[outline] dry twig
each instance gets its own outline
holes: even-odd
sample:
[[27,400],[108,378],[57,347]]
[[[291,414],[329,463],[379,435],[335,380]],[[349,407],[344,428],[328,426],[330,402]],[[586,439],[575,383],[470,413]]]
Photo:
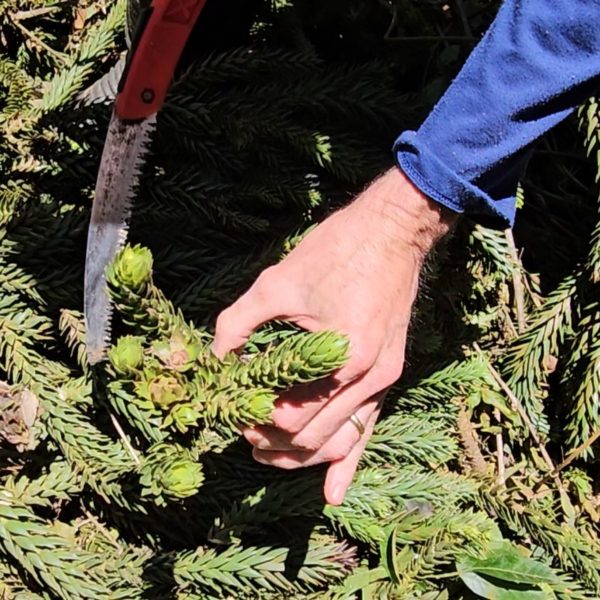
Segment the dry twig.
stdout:
[[13,18],[13,22],[16,27],[27,37],[36,45],[43,49],[56,59],[60,61],[64,65],[68,64],[63,54],[55,50],[48,45],[35,34],[24,26],[19,20]]
[[[555,479],[559,490],[563,488],[562,483],[556,474],[552,475],[555,470],[555,466],[543,442],[542,441],[536,428],[529,417],[520,401],[504,380],[496,369],[487,361],[487,367],[493,378],[507,396],[513,408],[519,415],[525,424],[531,437],[534,441],[544,461],[549,468],[550,474]],[[474,347],[481,357],[485,359],[485,355],[477,343],[475,343]]]

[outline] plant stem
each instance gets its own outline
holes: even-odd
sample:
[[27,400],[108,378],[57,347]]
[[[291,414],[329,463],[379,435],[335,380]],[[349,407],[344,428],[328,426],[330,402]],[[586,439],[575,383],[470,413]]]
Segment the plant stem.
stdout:
[[60,10],[58,6],[50,6],[27,10],[21,10],[14,13],[10,16],[16,21],[19,21],[37,17],[56,12]]
[[136,464],[140,466],[141,462],[137,453],[131,444],[129,440],[117,419],[112,413],[109,413],[112,423],[123,442],[127,450]]
[[511,229],[506,229],[504,233],[507,241],[512,261],[514,265],[513,274],[513,285],[515,297],[515,301],[519,333],[522,333],[526,327],[524,292],[524,287],[522,274],[521,263],[517,250],[513,234]]
[[584,451],[595,443],[600,437],[600,429],[598,429],[586,440],[571,452],[567,456],[551,473],[547,474],[537,483],[536,487],[538,487],[551,477],[555,476],[569,465],[581,455]]
[[51,55],[58,60],[65,66],[67,62],[63,54],[55,50],[49,46],[44,42],[36,35],[19,22],[19,20],[14,20],[14,25],[27,37],[32,40],[32,42],[42,48]]
[[[510,401],[512,406],[517,412],[527,427],[531,436],[538,448],[543,458],[551,473],[555,471],[555,466],[546,448],[539,435],[535,426],[530,419],[520,401],[514,393],[502,378],[498,372],[490,363],[486,361],[488,370],[496,382],[505,393]],[[474,347],[481,357],[485,359],[485,355],[477,343],[474,343]],[[562,484],[556,475],[557,484],[562,490]]]

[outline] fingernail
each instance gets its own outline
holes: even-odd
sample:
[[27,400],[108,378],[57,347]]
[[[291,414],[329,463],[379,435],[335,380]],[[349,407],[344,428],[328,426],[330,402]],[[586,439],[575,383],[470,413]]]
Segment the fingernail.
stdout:
[[332,505],[339,505],[343,502],[345,494],[345,488],[340,484],[335,484],[329,496],[328,503]]

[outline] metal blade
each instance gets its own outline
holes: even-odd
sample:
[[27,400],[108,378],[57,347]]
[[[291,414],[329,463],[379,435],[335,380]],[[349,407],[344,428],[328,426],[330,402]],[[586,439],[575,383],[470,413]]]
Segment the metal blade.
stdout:
[[118,93],[119,83],[122,77],[125,68],[126,60],[124,56],[105,74],[80,93],[77,100],[84,105],[89,105],[102,102],[114,101]]
[[106,286],[105,270],[125,243],[132,204],[151,134],[155,127],[156,115],[137,123],[124,123],[113,113],[109,127],[98,174],[88,235],[85,271],[84,296],[84,310],[86,325],[86,345],[89,364],[95,364],[103,359],[109,341],[112,309]]

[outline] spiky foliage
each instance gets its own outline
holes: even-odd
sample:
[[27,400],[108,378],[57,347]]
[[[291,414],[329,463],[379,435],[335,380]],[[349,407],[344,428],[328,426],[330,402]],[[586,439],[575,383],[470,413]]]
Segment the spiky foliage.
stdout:
[[145,248],[126,246],[109,267],[106,276],[108,285],[117,308],[123,316],[124,322],[144,333],[168,333],[174,326],[172,320],[175,316],[172,306],[161,293],[158,289],[154,288],[152,281],[152,256],[149,250]]
[[[323,506],[321,468],[282,472],[255,463],[238,430],[269,420],[278,391],[334,373],[354,349],[334,331],[309,334],[276,322],[255,333],[243,351],[218,362],[210,350],[215,315],[250,285],[259,271],[285,256],[320,218],[346,201],[392,161],[388,151],[397,132],[414,124],[456,68],[493,13],[493,1],[448,2],[240,2],[235,20],[219,5],[187,50],[158,123],[136,200],[129,235],[132,240],[111,267],[108,279],[117,309],[108,363],[92,370],[86,362],[81,304],[86,227],[99,154],[122,63],[125,2],[0,0],[0,374],[0,531],[0,598],[33,599],[291,598],[295,599],[520,597],[586,599],[600,595],[597,469],[598,409],[598,290],[600,223],[597,198],[598,106],[592,98],[577,115],[589,158],[575,155],[581,139],[571,126],[546,142],[550,152],[533,161],[518,193],[522,212],[515,235],[462,224],[429,265],[411,333],[404,376],[391,390],[344,505]],[[141,2],[131,2],[127,22],[132,22]]]
[[271,386],[276,389],[285,389],[297,384],[307,383],[332,372],[344,364],[347,355],[348,341],[333,332],[324,331],[316,334],[300,333],[286,339],[271,351],[265,354],[251,357],[247,363],[237,366],[233,378],[243,384]]
[[103,552],[93,552],[79,545],[78,541],[73,538],[75,531],[70,531],[66,524],[61,528],[54,528],[35,515],[30,509],[18,505],[3,502],[0,506],[0,543],[3,553],[11,557],[14,565],[23,570],[37,583],[43,586],[56,597],[67,599],[76,597],[93,598],[123,597],[128,585],[118,579],[118,569],[113,565],[113,572],[106,578],[105,561],[110,558]]

